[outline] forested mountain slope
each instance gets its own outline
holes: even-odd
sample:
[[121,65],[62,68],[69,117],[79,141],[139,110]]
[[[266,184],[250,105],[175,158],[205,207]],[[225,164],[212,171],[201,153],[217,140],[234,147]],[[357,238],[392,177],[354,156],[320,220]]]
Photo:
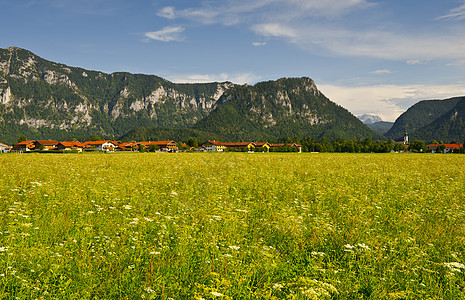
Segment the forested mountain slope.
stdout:
[[45,60],[24,49],[11,47],[7,49],[0,49],[0,141],[13,144],[21,134],[32,139],[49,139],[66,140],[74,138],[84,140],[96,135],[105,138],[166,136],[172,134],[172,138],[191,136],[218,138],[233,140],[260,140],[291,136],[324,138],[383,138],[371,130],[345,109],[332,102],[321,93],[310,78],[285,78],[274,81],[261,82],[254,85],[236,85],[228,82],[199,84],[175,84],[157,76],[119,72],[110,74],[73,67]]
[[412,138],[423,139],[422,135],[415,135],[415,131],[431,123],[455,107],[462,98],[457,97],[443,100],[427,100],[421,101],[411,106],[408,110],[398,117],[389,131],[384,135],[387,137],[393,139],[402,139],[406,131]]
[[175,84],[156,76],[150,75],[123,73],[108,74],[71,67],[45,60],[24,49],[12,47],[7,49],[0,49],[0,139],[4,142],[13,143],[20,134],[35,138],[69,139],[74,137],[87,138],[94,134],[106,137],[118,137],[132,129],[142,126],[177,128],[189,127],[210,113],[214,104],[225,90],[234,85],[230,83],[184,84]]
[[245,139],[253,139],[257,140],[267,138],[304,136],[311,136],[317,138],[346,138],[350,139],[357,138],[382,138],[382,136],[371,130],[358,119],[345,109],[326,98],[317,88],[314,82],[309,78],[285,78],[274,81],[261,82],[251,86],[235,86],[226,91],[215,105],[213,111],[206,117],[192,127],[204,131],[215,132],[230,140]]

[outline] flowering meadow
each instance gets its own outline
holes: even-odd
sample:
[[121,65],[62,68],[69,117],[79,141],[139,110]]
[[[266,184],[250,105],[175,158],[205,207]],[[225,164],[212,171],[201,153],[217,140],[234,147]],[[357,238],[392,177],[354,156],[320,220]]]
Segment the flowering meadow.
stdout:
[[0,299],[465,299],[465,167],[463,155],[414,154],[205,153],[94,153],[90,154],[0,154]]

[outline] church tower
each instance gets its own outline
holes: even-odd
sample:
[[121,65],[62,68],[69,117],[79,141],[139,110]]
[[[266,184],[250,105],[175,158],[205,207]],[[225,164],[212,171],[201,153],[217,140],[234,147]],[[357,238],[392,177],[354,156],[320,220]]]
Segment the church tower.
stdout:
[[409,140],[407,131],[405,131],[403,143],[405,145],[409,144]]

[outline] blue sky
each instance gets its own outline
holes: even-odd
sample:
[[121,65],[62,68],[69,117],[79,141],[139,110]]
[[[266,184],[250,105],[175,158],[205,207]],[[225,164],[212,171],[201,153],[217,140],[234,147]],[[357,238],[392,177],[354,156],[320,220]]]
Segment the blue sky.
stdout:
[[427,99],[438,99],[465,95],[465,0],[234,0],[206,1],[168,0],[164,1],[90,0],[0,0],[2,19],[0,48],[15,46],[27,49],[46,59],[65,64],[109,73],[117,71],[158,75],[174,82],[196,82],[229,81],[241,84],[281,78],[306,76],[312,78],[322,92],[332,100],[355,114],[374,113],[391,122],[416,101]]

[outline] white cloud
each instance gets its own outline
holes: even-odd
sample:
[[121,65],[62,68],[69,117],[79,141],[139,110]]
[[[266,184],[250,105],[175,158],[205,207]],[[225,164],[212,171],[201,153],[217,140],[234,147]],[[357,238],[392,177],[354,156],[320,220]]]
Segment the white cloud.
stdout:
[[224,73],[220,73],[216,74],[188,74],[166,75],[167,79],[175,83],[200,83],[219,82],[223,82],[228,81],[237,84],[242,84],[254,82],[260,80],[260,77],[254,74],[250,73],[236,73],[232,74]]
[[394,60],[406,60],[413,64],[434,59],[465,59],[465,32],[446,32],[426,34],[413,34],[374,30],[355,30],[345,29],[337,26],[312,24],[298,25],[283,23],[270,23],[268,24],[258,24],[251,27],[254,32],[265,37],[281,38],[288,42],[293,43],[304,49],[313,53],[319,53],[323,55],[352,56],[370,57]]
[[391,74],[393,73],[389,70],[384,69],[382,70],[377,70],[369,73],[379,75],[387,74]]
[[[260,37],[280,39],[293,44],[314,54],[327,55],[371,57],[394,60],[404,60],[411,64],[426,62],[433,59],[447,59],[460,60],[465,59],[465,29],[442,29],[435,32],[415,32],[396,26],[392,26],[392,22],[379,20],[371,27],[349,15],[353,12],[358,13],[362,10],[370,10],[363,12],[370,14],[379,5],[368,0],[225,0],[220,3],[208,1],[204,1],[196,7],[178,10],[171,6],[165,7],[159,11],[158,15],[168,19],[183,18],[203,25],[220,24],[231,26],[247,26]],[[465,18],[465,3],[441,18]]]
[[175,11],[174,7],[166,7],[162,9],[156,14],[159,16],[168,19],[175,19],[176,17]]
[[448,66],[464,66],[465,64],[465,60],[457,60],[459,61],[455,61],[445,64]]
[[30,1],[26,3],[26,7],[36,5],[40,5],[44,3],[51,6],[53,8],[75,13],[79,14],[90,15],[113,16],[122,11],[126,9],[123,5],[116,3],[116,1],[106,0],[79,1],[71,0],[44,0],[42,1]]
[[445,20],[460,21],[465,19],[465,4],[462,4],[462,5],[456,8],[450,10],[448,14],[441,16],[436,19],[440,20],[443,19]]
[[386,121],[393,121],[407,109],[418,101],[432,99],[444,99],[452,97],[465,95],[465,84],[449,85],[436,85],[432,86],[420,85],[387,85],[365,86],[355,86],[351,87],[328,84],[318,85],[321,92],[327,96],[332,101],[337,103],[347,109],[355,115],[368,113],[377,115]]
[[268,24],[259,24],[252,26],[252,30],[253,30],[257,33],[266,37],[273,37],[288,38],[292,40],[295,40],[298,36],[298,34],[296,30],[292,28],[285,25],[274,23],[270,23]]
[[278,19],[286,19],[290,17],[307,17],[311,16],[316,17],[333,18],[346,13],[357,8],[367,7],[373,5],[366,0],[327,0],[323,1],[319,0],[225,0],[220,3],[216,2],[212,3],[205,1],[199,7],[177,10],[172,7],[165,7],[158,12],[159,16],[170,19],[176,18],[186,18],[204,24],[220,23],[228,26],[235,25],[241,22],[253,23],[259,20],[266,20],[270,21]]
[[407,60],[406,63],[410,65],[412,65],[423,64],[427,62],[428,61],[423,60],[413,59],[409,60]]
[[172,26],[174,27],[169,26],[162,29],[158,31],[149,32],[145,33],[145,36],[150,39],[166,42],[176,41],[180,41],[184,40],[184,37],[179,34],[185,30],[185,28],[184,27],[178,26]]
[[253,42],[252,45],[256,47],[264,46],[268,43],[264,42]]
[[305,14],[311,13],[315,16],[321,16],[331,18],[338,16],[343,15],[353,10],[363,8],[369,7],[375,5],[374,3],[371,3],[365,0],[328,0],[324,1],[320,0],[288,0],[284,2],[292,7],[296,8],[300,13]]

